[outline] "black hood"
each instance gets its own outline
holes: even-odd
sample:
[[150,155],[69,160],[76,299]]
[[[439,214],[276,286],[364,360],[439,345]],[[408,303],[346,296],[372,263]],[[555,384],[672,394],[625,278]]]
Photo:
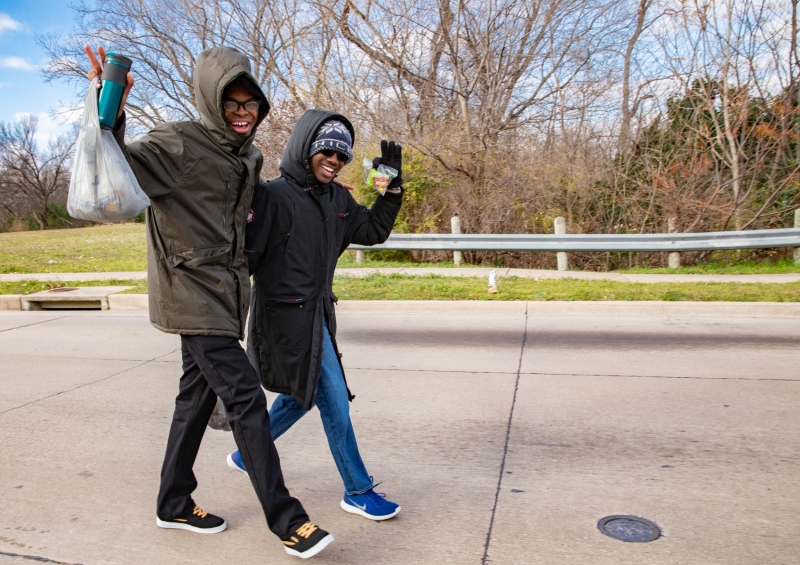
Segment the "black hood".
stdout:
[[318,185],[319,183],[311,170],[308,157],[313,139],[320,126],[325,122],[331,119],[339,120],[349,129],[354,143],[355,137],[354,129],[350,121],[342,115],[337,113],[319,109],[312,109],[305,112],[296,123],[291,134],[279,167],[281,175],[290,179],[304,188]]

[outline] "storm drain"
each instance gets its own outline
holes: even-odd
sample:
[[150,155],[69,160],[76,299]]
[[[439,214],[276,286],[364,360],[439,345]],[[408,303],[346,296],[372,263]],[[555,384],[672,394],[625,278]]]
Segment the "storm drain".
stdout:
[[132,288],[128,286],[95,286],[93,287],[62,287],[22,296],[21,301],[21,310],[73,309],[91,309],[108,310],[108,295]]
[[602,518],[598,523],[598,529],[604,534],[615,539],[626,542],[636,542],[640,543],[653,541],[659,538],[661,534],[661,530],[656,524],[651,521],[641,517],[626,515],[615,515]]

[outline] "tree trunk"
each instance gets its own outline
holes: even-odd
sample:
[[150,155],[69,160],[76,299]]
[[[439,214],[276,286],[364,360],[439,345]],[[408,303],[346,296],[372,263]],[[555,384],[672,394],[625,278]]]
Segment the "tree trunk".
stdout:
[[47,223],[47,216],[49,200],[46,196],[42,204],[41,214],[41,218],[37,217],[37,221],[39,224],[40,230],[46,230],[48,226]]
[[631,122],[633,114],[630,105],[630,89],[631,67],[634,48],[644,28],[644,22],[646,14],[652,0],[640,0],[639,6],[637,12],[637,21],[635,30],[628,42],[623,62],[623,79],[621,113],[621,123],[617,148],[617,153],[621,154],[627,150],[631,137]]

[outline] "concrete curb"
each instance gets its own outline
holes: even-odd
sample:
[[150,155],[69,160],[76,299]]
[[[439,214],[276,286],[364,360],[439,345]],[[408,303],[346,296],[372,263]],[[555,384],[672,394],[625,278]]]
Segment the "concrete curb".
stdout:
[[21,310],[21,299],[22,295],[0,295],[0,310]]
[[683,302],[647,301],[599,301],[595,302],[549,301],[528,301],[528,314],[546,316],[598,315],[609,316],[716,317],[783,318],[800,318],[800,303],[758,302]]
[[337,305],[337,312],[352,313],[374,313],[380,315],[390,312],[395,313],[472,313],[476,314],[525,313],[527,303],[523,301],[485,301],[471,300],[455,301],[433,300],[404,301],[396,300],[340,300]]
[[133,310],[148,309],[148,295],[144,294],[113,294],[108,296],[109,309],[114,310]]
[[433,301],[340,301],[336,310],[345,313],[353,312],[364,313],[373,312],[379,315],[389,312],[416,313],[466,313],[485,314],[516,313],[543,316],[567,316],[590,315],[615,316],[652,316],[723,317],[792,318],[800,318],[800,303],[752,302],[674,302],[652,301]]

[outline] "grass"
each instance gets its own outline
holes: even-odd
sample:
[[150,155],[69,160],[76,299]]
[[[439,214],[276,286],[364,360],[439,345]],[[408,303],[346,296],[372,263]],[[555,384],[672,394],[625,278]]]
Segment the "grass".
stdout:
[[133,286],[122,294],[143,294],[147,293],[147,284],[146,280],[130,280],[108,279],[106,280],[80,281],[46,281],[26,280],[15,282],[0,282],[0,294],[31,294],[56,288],[71,287],[112,286]]
[[[473,277],[386,275],[375,274],[363,277],[335,276],[333,290],[339,299],[348,300],[491,300],[584,301],[715,301],[738,302],[800,302],[800,283],[632,283],[612,281],[589,281],[574,279],[547,279],[539,281],[515,277],[503,277],[498,280],[498,294],[488,294],[486,279]],[[68,286],[134,286],[124,294],[143,294],[147,292],[146,280],[124,280],[110,279],[97,281],[73,281],[49,282],[28,280],[18,282],[0,283],[0,294],[26,294]]]
[[[127,224],[56,230],[0,233],[0,273],[40,273],[146,271],[146,247],[145,226],[141,224]],[[713,263],[676,269],[656,268],[637,268],[617,271],[623,273],[710,274],[768,274],[800,272],[800,265],[795,265],[791,260],[784,259],[771,263],[760,263],[746,262],[731,264]],[[393,253],[367,251],[365,263],[355,263],[355,251],[348,251],[342,255],[337,266],[344,268],[364,267],[369,268],[385,268],[454,267],[452,260],[436,263],[417,263],[393,260],[382,260]],[[462,264],[464,268],[490,266]]]
[[621,273],[634,274],[741,274],[745,275],[754,274],[767,274],[800,273],[800,266],[787,259],[782,259],[772,263],[766,263],[744,262],[733,264],[712,263],[701,265],[681,267],[677,269],[661,268],[636,268],[617,271]]
[[800,283],[632,283],[612,281],[589,281],[574,279],[553,279],[537,280],[512,277],[505,277],[498,280],[498,293],[489,295],[485,278],[463,277],[388,275],[372,275],[362,278],[339,276],[334,278],[333,291],[339,299],[350,300],[493,300],[636,301],[719,301],[742,302],[800,302]]
[[145,226],[141,224],[127,224],[56,230],[0,233],[0,273],[38,273],[140,271],[146,270],[146,245]]

